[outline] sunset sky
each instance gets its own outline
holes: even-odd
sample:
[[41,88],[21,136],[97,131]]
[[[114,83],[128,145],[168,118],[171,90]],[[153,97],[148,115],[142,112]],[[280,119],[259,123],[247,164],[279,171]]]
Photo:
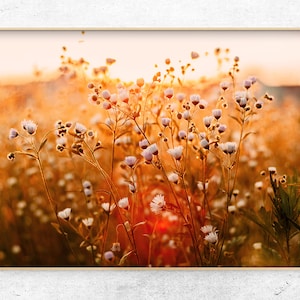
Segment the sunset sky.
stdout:
[[[87,31],[83,34],[79,31],[0,31],[0,82],[7,82],[14,76],[21,76],[26,75],[27,80],[31,78],[34,68],[41,70],[43,74],[51,73],[59,67],[63,46],[67,47],[67,55],[75,59],[82,57],[89,62],[91,67],[98,67],[104,65],[107,56],[118,60],[111,68],[110,75],[114,77],[118,77],[125,81],[134,80],[139,77],[143,77],[147,80],[151,79],[156,70],[153,65],[157,64],[164,69],[164,58],[170,58],[175,68],[190,61],[195,69],[194,78],[214,75],[217,69],[216,60],[213,53],[215,48],[230,49],[229,55],[231,59],[236,55],[240,57],[240,67],[243,75],[255,75],[267,84],[276,85],[280,84],[289,85],[300,85],[300,31],[172,31],[127,31]],[[200,58],[192,61],[190,55],[192,50],[200,53]],[[206,51],[209,55],[205,56]]]

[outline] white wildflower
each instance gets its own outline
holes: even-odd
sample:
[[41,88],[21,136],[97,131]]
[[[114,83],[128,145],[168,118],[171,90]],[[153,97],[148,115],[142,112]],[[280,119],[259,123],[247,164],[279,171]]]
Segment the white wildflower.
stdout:
[[205,234],[207,234],[213,232],[217,232],[216,227],[215,227],[211,225],[204,225],[206,226],[202,226],[200,230]]
[[218,241],[218,236],[217,232],[211,232],[207,234],[204,238],[206,241],[212,244],[216,244]]
[[161,194],[157,194],[152,200],[150,204],[150,208],[152,212],[156,214],[160,214],[164,208],[166,204],[164,197],[165,196]]
[[129,208],[129,202],[128,197],[125,197],[123,198],[118,201],[118,205],[120,208],[127,209]]
[[95,220],[91,217],[87,218],[86,218],[82,220],[82,223],[88,228],[90,228],[92,225],[94,221]]
[[67,221],[70,220],[71,210],[71,208],[67,208],[63,210],[58,212],[57,215],[59,218],[67,220]]
[[82,134],[83,134],[87,131],[86,127],[82,124],[80,123],[76,123],[75,126],[75,133],[79,135]]
[[170,173],[168,176],[168,180],[173,183],[177,184],[179,180],[179,178],[178,174],[177,174],[173,172],[174,173]]
[[113,209],[117,206],[114,204],[109,205],[111,204],[107,202],[103,203],[102,202],[101,206],[104,211],[109,212],[113,211]]
[[182,147],[184,146],[179,145],[181,146],[177,146],[172,149],[168,149],[167,151],[174,159],[179,160],[181,159],[182,153],[184,148]]
[[134,156],[126,156],[124,160],[126,165],[127,165],[132,168],[135,164],[137,160],[138,159]]
[[174,93],[174,92],[173,88],[168,88],[164,90],[164,96],[170,99],[171,98],[173,97]]
[[28,134],[33,135],[36,133],[37,127],[36,123],[32,122],[34,121],[28,120],[23,120],[21,123],[22,128],[26,131],[27,131]]

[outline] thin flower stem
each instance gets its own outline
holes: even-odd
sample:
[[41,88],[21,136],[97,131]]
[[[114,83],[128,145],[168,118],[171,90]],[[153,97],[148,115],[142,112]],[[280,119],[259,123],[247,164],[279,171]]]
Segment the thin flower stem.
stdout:
[[149,248],[148,252],[147,265],[148,267],[151,266],[152,249],[153,243],[154,235],[158,222],[158,218],[156,218],[154,226],[150,237],[149,238]]

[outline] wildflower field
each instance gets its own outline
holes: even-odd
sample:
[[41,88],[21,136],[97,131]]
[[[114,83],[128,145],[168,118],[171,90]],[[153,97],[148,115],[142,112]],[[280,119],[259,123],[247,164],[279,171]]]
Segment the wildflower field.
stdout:
[[[254,74],[241,78],[239,70],[240,58],[227,51],[230,68],[211,77],[189,80],[188,76],[200,58],[198,52],[191,52],[190,61],[176,71],[169,57],[163,63],[163,71],[154,71],[152,80],[148,82],[141,77],[129,82],[110,76],[109,68],[119,62],[107,57],[105,66],[94,68],[92,76],[86,74],[87,60],[68,58],[67,49],[63,46],[59,74],[55,79],[44,80],[38,73],[35,81],[24,84],[15,83],[0,86],[1,108],[1,137],[0,266],[94,266],[123,267],[136,266],[149,267],[262,266],[300,266],[299,178],[300,136],[299,99],[272,94]],[[215,49],[215,58],[220,60],[221,49]]]

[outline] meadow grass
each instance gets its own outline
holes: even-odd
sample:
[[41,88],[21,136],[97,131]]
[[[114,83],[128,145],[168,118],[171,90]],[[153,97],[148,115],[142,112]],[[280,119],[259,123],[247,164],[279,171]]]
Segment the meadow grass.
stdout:
[[[87,61],[67,59],[62,61],[60,78],[45,82],[39,81],[22,85],[14,84],[1,87],[2,108],[2,128],[0,248],[0,265],[5,266],[137,266],[151,267],[179,266],[183,267],[222,266],[299,266],[299,181],[297,175],[299,164],[299,103],[285,99],[277,99],[263,90],[254,76],[239,78],[239,57],[234,57],[229,71],[210,78],[189,81],[187,74],[192,64],[182,65],[180,76],[176,76],[170,60],[165,61],[166,73],[157,72],[150,83],[139,77],[135,82],[125,82],[109,77],[109,66],[116,61],[108,59],[105,67],[96,68],[91,79],[85,72]],[[196,52],[191,53],[192,60],[199,59]]]

